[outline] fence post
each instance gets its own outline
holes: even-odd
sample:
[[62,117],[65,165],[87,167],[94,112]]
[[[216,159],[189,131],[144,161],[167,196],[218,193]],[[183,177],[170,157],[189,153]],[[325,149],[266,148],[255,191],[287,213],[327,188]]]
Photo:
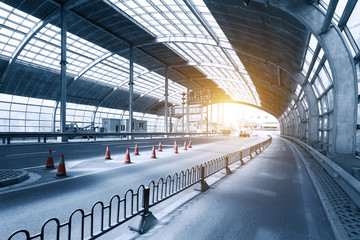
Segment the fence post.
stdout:
[[152,213],[153,212],[149,211],[150,205],[149,201],[150,199],[150,188],[146,187],[143,191],[143,205],[144,209],[142,213],[138,216],[138,221],[139,223],[137,228],[129,226],[129,229],[133,231],[135,231],[141,234],[145,233],[150,229],[157,224],[158,220],[157,219]]
[[240,161],[241,165],[244,165],[245,164],[243,160],[242,153],[242,151],[240,151]]
[[195,190],[197,190],[203,192],[208,191],[206,190],[210,189],[209,185],[206,183],[205,178],[205,167],[202,165],[200,165],[201,169],[200,176],[200,182],[196,185]]
[[229,167],[229,158],[227,155],[225,158],[225,163],[226,175],[230,175],[232,172]]

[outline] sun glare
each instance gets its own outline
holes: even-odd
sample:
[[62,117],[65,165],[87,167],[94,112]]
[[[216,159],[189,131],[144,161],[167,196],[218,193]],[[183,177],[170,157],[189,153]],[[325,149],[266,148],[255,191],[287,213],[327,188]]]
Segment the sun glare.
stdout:
[[279,126],[278,121],[275,117],[259,109],[252,107],[239,104],[227,103],[225,104],[214,104],[212,107],[212,123],[218,127],[216,128],[231,129],[233,133],[234,131],[247,130],[251,131],[256,130],[277,130]]

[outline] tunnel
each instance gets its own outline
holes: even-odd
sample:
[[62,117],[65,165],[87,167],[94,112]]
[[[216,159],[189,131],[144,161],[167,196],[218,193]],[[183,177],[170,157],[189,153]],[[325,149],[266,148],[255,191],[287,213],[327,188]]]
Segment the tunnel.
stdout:
[[[1,222],[0,239],[34,239],[43,237],[42,223],[48,219],[59,230],[62,221],[70,229],[73,215],[91,216],[91,231],[85,239],[134,239],[143,234],[150,239],[220,239],[298,239],[360,239],[360,161],[360,136],[358,83],[360,78],[360,3],[355,0],[77,0],[2,0],[0,4],[0,175]],[[236,238],[241,230],[223,230],[238,220],[235,216],[224,218],[235,212],[239,215],[247,211],[230,202],[235,211],[214,209],[214,219],[224,219],[224,224],[199,220],[200,212],[193,211],[193,221],[183,216],[181,209],[164,215],[183,226],[179,229],[161,219],[162,204],[176,204],[176,198],[196,185],[197,193],[217,192],[234,201],[250,191],[248,202],[264,206],[253,197],[258,193],[270,202],[276,197],[285,207],[290,200],[292,208],[278,207],[280,212],[292,212],[296,207],[295,195],[306,213],[313,211],[313,215],[293,213],[300,219],[294,232],[285,229],[282,236],[279,226],[287,224],[280,219],[272,223],[253,213],[262,227],[240,226],[244,238]],[[228,118],[224,110],[231,104],[250,107],[275,117],[277,131],[261,135],[251,130],[260,127]],[[261,179],[270,178],[255,191],[242,186],[240,190],[229,189],[216,181],[210,184],[220,171],[225,171],[224,181],[237,185],[248,174],[257,185]],[[124,219],[112,225],[111,209],[115,200],[124,205]],[[52,195],[55,202],[64,207],[63,211],[40,210],[38,219],[32,215],[40,204],[50,205]],[[142,157],[149,153],[153,159],[169,158],[160,172],[160,166],[153,167]],[[124,224],[141,217],[140,227],[130,227],[131,233],[123,235],[115,231],[124,231]],[[115,185],[115,180],[121,181],[121,193],[126,195],[111,198],[109,207],[103,207],[113,194],[120,194],[109,187]],[[290,196],[284,193],[288,182],[296,183],[299,191]],[[167,150],[180,156],[183,162],[172,166]],[[206,232],[186,231],[195,219]],[[60,202],[61,194],[75,194],[65,203]],[[85,198],[92,187],[104,191]],[[20,225],[27,218],[36,218],[36,227],[30,223]],[[192,196],[185,202],[207,201]],[[208,203],[217,204],[218,200],[209,196]],[[190,151],[198,151],[193,163]],[[74,223],[75,232],[85,227]],[[80,195],[83,202],[72,205]],[[16,215],[7,225],[6,217]],[[59,167],[50,163],[53,156]],[[94,220],[97,213],[103,216],[100,220]],[[133,156],[134,147],[141,153]],[[123,154],[129,164],[124,167]],[[66,162],[69,175],[64,176]],[[131,201],[131,211],[125,203]],[[242,127],[233,132],[236,124]],[[134,214],[133,203],[138,207]],[[22,229],[17,236],[12,233]],[[109,224],[104,219],[104,210]],[[50,195],[43,195],[49,189]]]

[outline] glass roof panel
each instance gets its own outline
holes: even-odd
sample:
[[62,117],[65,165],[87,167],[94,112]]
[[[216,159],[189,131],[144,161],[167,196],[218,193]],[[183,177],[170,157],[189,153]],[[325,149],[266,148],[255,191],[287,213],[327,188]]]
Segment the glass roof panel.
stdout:
[[[61,53],[60,44],[61,39],[60,34],[60,28],[50,24],[48,24],[40,30],[30,41],[19,55],[18,60],[28,63],[38,65],[44,68],[60,71],[60,51]],[[75,75],[78,73],[93,61],[105,54],[110,52],[71,33],[67,33],[67,71]]]
[[7,59],[13,55],[16,49],[20,44],[25,37],[31,30],[40,20],[25,13],[9,6],[2,2],[0,2],[0,57]]
[[[191,5],[191,10],[183,1],[171,0],[155,0],[151,1],[129,0],[110,0],[105,2],[112,4],[128,15],[130,19],[134,21],[143,28],[151,33],[156,37],[175,37],[179,36],[184,37],[193,37],[205,39],[215,46],[204,45],[199,43],[167,43],[166,45],[186,60],[190,62],[225,65],[238,68],[242,72],[246,73],[246,70],[235,52],[230,50],[222,50],[218,47],[215,47],[217,41],[222,41],[227,47],[231,47],[225,35],[203,1],[199,0],[195,1],[189,0],[187,4]],[[237,80],[247,82],[248,88],[241,92],[230,94],[231,98],[240,97],[236,95],[243,95],[245,91],[252,91],[252,98],[248,102],[259,105],[260,101],[250,77],[244,78],[238,74]],[[225,78],[234,77],[227,71],[221,71],[213,68],[196,66],[203,74]],[[196,12],[197,16],[192,12]],[[210,34],[207,29],[211,32]]]

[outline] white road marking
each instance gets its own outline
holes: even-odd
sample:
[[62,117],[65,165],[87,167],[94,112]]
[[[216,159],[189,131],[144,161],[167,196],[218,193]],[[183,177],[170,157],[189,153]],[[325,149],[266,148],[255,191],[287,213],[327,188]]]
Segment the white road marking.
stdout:
[[[85,161],[78,160],[80,161],[71,161],[67,163],[68,162],[65,162],[65,166],[67,170],[72,168],[81,163]],[[51,172],[55,172],[58,170],[56,169]]]
[[[6,155],[4,155],[8,157],[11,156],[17,156],[28,155],[32,154],[30,155],[39,154],[50,153],[47,151],[45,152],[38,152],[24,153],[12,154]],[[52,151],[53,153],[57,151]]]

